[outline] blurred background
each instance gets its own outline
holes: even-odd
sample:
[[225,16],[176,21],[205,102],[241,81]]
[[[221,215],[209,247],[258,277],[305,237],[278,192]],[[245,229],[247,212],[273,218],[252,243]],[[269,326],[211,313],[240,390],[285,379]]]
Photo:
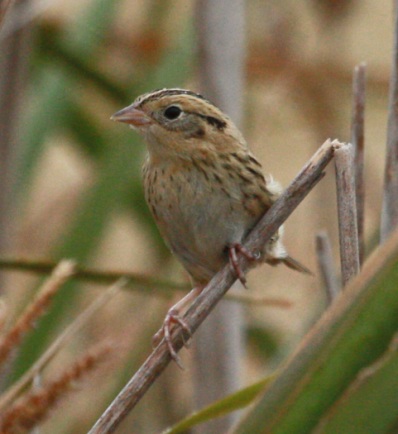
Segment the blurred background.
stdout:
[[[43,277],[33,272],[26,273],[24,264],[38,260],[54,262],[62,258],[75,258],[80,265],[102,270],[134,272],[174,284],[190,284],[186,273],[164,246],[144,201],[140,172],[146,149],[141,139],[125,126],[112,123],[109,118],[116,111],[131,103],[141,93],[164,87],[184,87],[199,91],[198,20],[199,1],[137,1],[93,0],[62,2],[55,0],[19,0],[9,12],[0,31],[0,258],[22,260],[18,271],[1,262],[1,290],[10,323],[31,297]],[[266,170],[286,187],[316,149],[329,137],[350,141],[353,67],[364,60],[367,64],[367,87],[365,144],[366,213],[365,230],[368,251],[378,238],[387,115],[387,98],[392,42],[392,1],[349,0],[266,1],[254,0],[245,3],[244,22],[245,44],[243,93],[235,103],[242,107],[242,129],[249,145]],[[314,278],[280,267],[263,266],[249,273],[246,295],[255,301],[242,303],[244,311],[245,356],[242,385],[250,384],[268,374],[285,359],[326,306],[326,295],[318,274],[314,243],[316,233],[324,229],[330,234],[336,266],[339,267],[338,240],[333,167],[328,168],[327,175],[285,224],[285,243],[291,255],[314,271]],[[85,433],[151,351],[151,337],[160,326],[168,306],[182,295],[159,284],[151,289],[136,285],[115,297],[46,369],[45,375],[53,373],[87,347],[106,336],[119,343],[118,355],[111,368],[80,387],[42,427],[42,433]],[[157,432],[193,411],[192,352],[182,351],[185,373],[171,365],[118,432]],[[27,339],[7,371],[7,383],[20,376],[67,323],[104,290],[105,286],[76,280],[62,289],[49,312]],[[261,300],[274,299],[285,302],[281,307]]]

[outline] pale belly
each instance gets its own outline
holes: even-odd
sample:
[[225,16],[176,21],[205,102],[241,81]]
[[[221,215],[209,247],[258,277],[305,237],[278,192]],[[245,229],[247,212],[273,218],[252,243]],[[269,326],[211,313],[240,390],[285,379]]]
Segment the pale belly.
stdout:
[[186,172],[173,173],[172,182],[162,183],[162,178],[169,175],[166,171],[163,175],[159,172],[156,179],[154,188],[146,188],[146,197],[160,231],[170,248],[197,283],[207,282],[228,260],[227,250],[228,246],[234,243],[240,243],[259,217],[254,217],[247,214],[242,206],[242,199],[240,190],[230,185],[226,186],[216,182],[209,182],[201,172],[194,173]]

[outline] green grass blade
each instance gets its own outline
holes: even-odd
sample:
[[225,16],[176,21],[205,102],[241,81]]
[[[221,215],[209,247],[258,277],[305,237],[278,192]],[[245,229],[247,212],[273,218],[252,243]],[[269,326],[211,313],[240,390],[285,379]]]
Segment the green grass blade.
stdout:
[[361,370],[372,364],[387,350],[393,335],[398,331],[398,231],[389,241],[375,251],[360,274],[324,315],[303,341],[296,354],[286,366],[258,404],[240,424],[234,432],[240,434],[256,433],[291,434],[308,433],[312,431],[319,421],[353,381]]
[[339,401],[332,407],[325,420],[321,421],[322,434],[333,434],[339,432],[343,433],[358,434],[388,433],[395,424],[398,418],[398,356],[396,334],[393,343],[394,348],[389,350],[373,365],[364,369]]
[[162,434],[178,434],[183,433],[187,430],[199,424],[215,418],[223,416],[237,410],[244,408],[252,402],[267,386],[271,380],[271,376],[264,379],[254,384],[240,390],[222,399],[217,401],[206,407],[192,414],[172,427],[164,431]]

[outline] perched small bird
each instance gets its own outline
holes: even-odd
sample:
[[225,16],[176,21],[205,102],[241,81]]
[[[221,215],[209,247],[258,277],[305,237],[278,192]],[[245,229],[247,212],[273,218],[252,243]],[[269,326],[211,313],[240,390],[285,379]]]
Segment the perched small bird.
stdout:
[[156,90],[138,97],[131,105],[115,113],[111,119],[128,124],[143,136],[148,148],[148,154],[143,170],[145,197],[163,238],[193,279],[195,288],[169,310],[159,335],[155,336],[156,340],[164,336],[172,356],[177,361],[177,356],[170,339],[170,328],[176,322],[189,333],[188,327],[179,315],[182,308],[194,299],[214,275],[229,261],[241,281],[245,284],[245,278],[238,265],[237,256],[241,253],[254,262],[266,262],[272,265],[283,263],[297,271],[309,272],[287,254],[281,240],[282,227],[273,237],[258,256],[242,247],[242,241],[280,194],[281,189],[271,176],[263,174],[261,165],[250,151],[241,133],[228,116],[202,96],[191,91],[176,88]]

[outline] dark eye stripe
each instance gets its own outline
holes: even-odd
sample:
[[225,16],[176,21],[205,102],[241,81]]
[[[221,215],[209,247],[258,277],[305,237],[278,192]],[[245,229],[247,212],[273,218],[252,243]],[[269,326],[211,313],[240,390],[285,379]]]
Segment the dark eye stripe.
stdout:
[[204,119],[206,122],[215,127],[219,130],[223,130],[226,128],[227,124],[225,121],[215,117],[207,115],[205,115],[198,113],[194,113],[198,116]]

